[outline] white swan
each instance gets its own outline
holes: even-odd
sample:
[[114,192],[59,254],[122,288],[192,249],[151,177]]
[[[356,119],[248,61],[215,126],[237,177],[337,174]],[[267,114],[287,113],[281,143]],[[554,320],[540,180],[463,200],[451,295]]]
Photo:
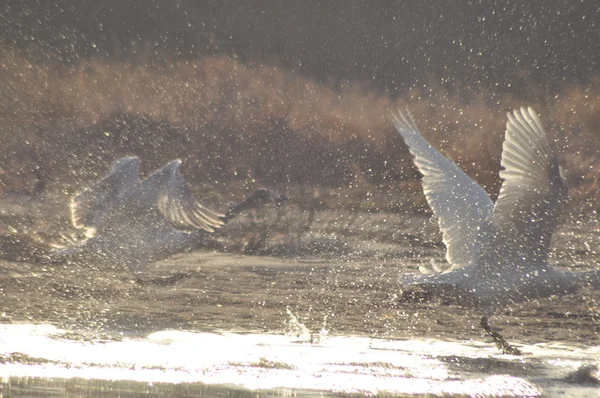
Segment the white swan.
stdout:
[[136,157],[125,157],[116,161],[108,175],[73,197],[71,204],[71,216],[73,225],[77,228],[84,230],[88,239],[78,244],[54,252],[51,256],[53,261],[76,261],[84,263],[124,265],[137,272],[146,264],[166,258],[171,255],[200,246],[207,232],[213,232],[242,211],[269,203],[283,201],[288,199],[272,190],[260,189],[222,215],[205,207],[195,199],[180,171],[181,161],[175,160],[156,171],[143,180],[139,180],[140,160]]
[[491,330],[487,320],[497,308],[516,302],[574,292],[586,283],[600,286],[600,275],[597,271],[576,273],[555,268],[548,264],[548,256],[552,234],[557,224],[559,214],[568,196],[566,181],[539,118],[531,108],[521,108],[508,115],[505,140],[503,146],[500,176],[503,180],[499,196],[494,205],[485,190],[464,173],[458,166],[435,149],[423,138],[410,114],[406,116],[401,113],[394,115],[394,126],[403,138],[414,158],[414,163],[422,174],[423,189],[428,202],[436,217],[447,249],[446,258],[452,268],[440,274],[403,277],[401,282],[409,292],[413,287],[429,295],[441,296],[446,300],[460,305],[477,306],[483,310],[481,325],[494,339],[499,348],[508,353],[518,353],[517,349],[510,345],[498,333]]

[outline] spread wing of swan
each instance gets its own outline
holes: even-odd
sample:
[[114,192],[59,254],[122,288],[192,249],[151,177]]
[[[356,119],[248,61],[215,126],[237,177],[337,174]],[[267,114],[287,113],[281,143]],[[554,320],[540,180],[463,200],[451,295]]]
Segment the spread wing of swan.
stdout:
[[136,157],[125,157],[115,161],[110,171],[106,176],[72,197],[71,204],[71,218],[73,226],[79,229],[83,229],[88,237],[94,236],[95,228],[107,211],[115,205],[120,197],[139,182],[140,160]]
[[185,231],[203,230],[212,232],[224,224],[220,218],[224,216],[207,208],[195,199],[180,171],[181,161],[176,159],[153,173],[140,183],[139,178],[140,160],[136,157],[126,157],[116,161],[108,175],[73,197],[71,206],[72,214],[72,222],[75,227],[91,230],[95,233],[104,233],[109,229],[113,232],[117,229],[160,225],[166,221],[174,228]]
[[493,204],[485,190],[468,176],[453,162],[445,157],[428,143],[422,136],[410,114],[405,115],[399,113],[394,116],[394,125],[403,138],[414,158],[415,164],[423,175],[422,183],[425,196],[438,222],[439,227],[443,235],[443,241],[447,249],[446,258],[453,268],[465,267],[472,264],[478,244],[478,232],[492,212]]
[[503,251],[497,255],[503,255],[505,264],[509,259],[513,265],[526,266],[546,265],[552,235],[556,227],[561,210],[568,197],[568,188],[556,156],[551,148],[542,124],[535,112],[530,108],[521,108],[520,112],[509,113],[501,162],[503,169],[500,173],[503,182],[491,219],[495,244]]
[[[414,162],[423,176],[423,189],[428,202],[436,217],[447,249],[446,258],[454,269],[470,265],[482,264],[476,260],[496,253],[501,258],[496,259],[502,263],[519,262],[522,267],[539,264],[547,259],[551,236],[556,226],[561,209],[567,197],[567,187],[556,158],[549,144],[541,122],[533,110],[523,108],[508,115],[506,138],[504,143],[501,164],[504,169],[500,173],[503,183],[498,200],[494,205],[485,190],[462,171],[458,166],[435,149],[423,138],[410,115],[406,116],[401,113],[394,115],[394,125],[403,138],[414,158]],[[487,250],[492,249],[490,253],[482,252],[483,247]],[[490,248],[491,240],[496,244],[494,248]]]

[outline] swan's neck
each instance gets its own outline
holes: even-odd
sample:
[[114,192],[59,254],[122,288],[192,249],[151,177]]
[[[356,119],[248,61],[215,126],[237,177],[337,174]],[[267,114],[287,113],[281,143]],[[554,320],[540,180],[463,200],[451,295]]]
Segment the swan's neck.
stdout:
[[232,207],[227,210],[224,217],[220,219],[226,223],[236,217],[242,212],[255,207],[255,203],[252,199],[252,196],[249,196],[241,202],[232,206]]

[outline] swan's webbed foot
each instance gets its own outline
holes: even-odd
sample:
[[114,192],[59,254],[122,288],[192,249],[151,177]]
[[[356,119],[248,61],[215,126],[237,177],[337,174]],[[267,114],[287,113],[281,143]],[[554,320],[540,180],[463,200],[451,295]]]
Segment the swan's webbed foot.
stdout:
[[488,318],[487,316],[483,316],[480,323],[481,327],[492,337],[496,345],[504,354],[515,355],[521,355],[520,350],[510,344],[497,332],[492,330],[489,324]]

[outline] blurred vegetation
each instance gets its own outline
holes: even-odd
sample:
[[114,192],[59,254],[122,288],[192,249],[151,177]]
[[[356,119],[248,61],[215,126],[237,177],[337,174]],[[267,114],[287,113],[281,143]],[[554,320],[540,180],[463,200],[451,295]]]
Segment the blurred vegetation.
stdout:
[[[68,194],[102,174],[116,157],[132,154],[142,157],[144,173],[176,157],[184,159],[184,172],[196,186],[204,187],[203,197],[226,192],[230,201],[259,184],[287,190],[306,189],[308,201],[370,210],[403,208],[398,193],[417,193],[408,202],[423,204],[416,172],[401,140],[391,127],[390,111],[408,106],[426,136],[495,195],[499,188],[498,169],[506,112],[521,106],[533,105],[545,122],[566,167],[572,195],[581,202],[598,197],[599,65],[597,22],[598,6],[592,1],[506,0],[415,1],[310,0],[299,2],[272,1],[116,0],[93,2],[7,0],[0,5],[0,143],[0,192],[39,196],[50,191]],[[312,192],[315,187],[320,191],[315,202]]]
[[146,173],[174,158],[183,158],[185,174],[194,182],[209,189],[224,185],[317,186],[327,190],[346,189],[337,197],[357,194],[356,199],[374,210],[378,206],[363,202],[366,196],[394,189],[419,191],[418,174],[401,139],[393,129],[390,114],[393,110],[409,108],[427,138],[493,193],[499,189],[498,171],[507,111],[520,106],[533,106],[541,116],[567,170],[572,195],[580,199],[597,198],[600,167],[600,79],[583,86],[566,86],[552,98],[532,86],[527,97],[493,95],[487,88],[475,92],[457,89],[451,92],[436,84],[423,88],[408,90],[396,98],[358,83],[330,84],[320,83],[277,66],[245,64],[234,58],[219,56],[159,65],[138,65],[89,59],[73,64],[55,62],[33,63],[19,50],[2,46],[0,54],[0,140],[4,145],[0,158],[1,190],[38,195],[48,189],[73,190],[105,173],[110,163],[118,157],[133,154],[141,156]]

